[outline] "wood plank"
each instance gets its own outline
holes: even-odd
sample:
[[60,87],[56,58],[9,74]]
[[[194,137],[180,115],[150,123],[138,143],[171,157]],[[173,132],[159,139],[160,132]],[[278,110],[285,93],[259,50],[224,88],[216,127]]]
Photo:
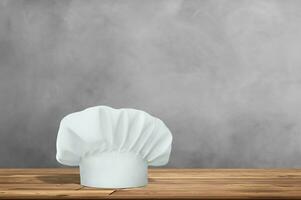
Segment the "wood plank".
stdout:
[[83,191],[79,190],[39,190],[33,189],[31,190],[17,190],[11,191],[13,190],[5,191],[0,191],[0,199],[92,199],[103,199],[107,197],[115,190],[93,190],[89,191],[87,190]]
[[127,190],[116,190],[110,197],[124,199],[149,199],[147,198],[156,199],[178,199],[176,198],[185,199],[239,199],[288,199],[301,199],[301,171],[294,169],[178,169],[160,169],[158,170],[151,170],[149,174],[150,181],[147,187]]
[[0,191],[11,190],[33,190],[31,189],[40,190],[59,190],[61,189],[66,190],[78,190],[84,187],[78,184],[36,184],[28,183],[26,184],[0,184]]
[[74,168],[58,168],[48,169],[0,169],[0,199],[67,199],[96,198],[101,199],[115,191],[113,190],[107,190],[83,191],[79,191],[84,187],[79,184],[80,183],[79,170]]
[[0,168],[0,175],[19,175],[34,174],[39,175],[56,174],[79,174],[79,169],[77,168]]
[[0,169],[0,199],[105,199],[197,199],[301,199],[301,169],[156,169],[149,169],[149,183],[146,187],[126,189],[101,189],[84,187],[79,184],[79,171],[75,168],[46,168],[42,169]]

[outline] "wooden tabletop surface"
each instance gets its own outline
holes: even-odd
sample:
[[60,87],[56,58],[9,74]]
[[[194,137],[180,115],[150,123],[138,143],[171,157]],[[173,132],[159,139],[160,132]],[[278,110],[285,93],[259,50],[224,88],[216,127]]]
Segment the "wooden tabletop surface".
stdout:
[[85,187],[80,185],[78,168],[68,168],[31,169],[0,169],[0,199],[102,199],[106,198],[113,199],[207,199],[301,199],[301,170],[295,169],[149,169],[149,184],[145,187],[129,189],[100,189]]

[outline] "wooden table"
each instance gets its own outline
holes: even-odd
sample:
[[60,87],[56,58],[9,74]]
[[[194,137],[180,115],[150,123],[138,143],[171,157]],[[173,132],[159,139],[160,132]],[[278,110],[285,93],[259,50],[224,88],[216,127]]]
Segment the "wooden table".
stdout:
[[79,173],[78,169],[72,168],[53,168],[49,169],[0,169],[0,199],[106,199],[104,198],[113,199],[301,199],[301,170],[295,169],[149,169],[149,183],[147,187],[128,189],[100,189],[84,187],[79,184]]

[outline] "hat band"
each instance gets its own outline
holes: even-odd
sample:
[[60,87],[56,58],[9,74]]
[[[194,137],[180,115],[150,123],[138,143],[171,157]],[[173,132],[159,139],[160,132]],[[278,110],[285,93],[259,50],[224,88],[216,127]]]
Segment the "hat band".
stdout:
[[114,151],[110,152],[104,152],[92,155],[89,155],[82,158],[79,165],[80,171],[81,185],[92,187],[105,188],[121,188],[138,187],[146,185],[148,182],[147,175],[147,162],[138,155],[134,153],[130,152],[123,152]]

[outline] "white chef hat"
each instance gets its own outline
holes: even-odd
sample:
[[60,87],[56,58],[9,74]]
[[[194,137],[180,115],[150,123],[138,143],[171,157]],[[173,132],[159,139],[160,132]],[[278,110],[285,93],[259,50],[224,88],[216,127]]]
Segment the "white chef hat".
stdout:
[[171,150],[172,136],[169,130],[163,122],[159,119],[154,117],[143,111],[125,108],[123,109],[116,109],[106,106],[96,106],[77,112],[68,115],[61,120],[57,138],[57,151],[56,158],[60,163],[71,166],[79,166],[80,172],[81,184],[87,186],[105,188],[118,188],[139,187],[147,184],[147,171],[148,165],[155,166],[165,165],[168,161]]

